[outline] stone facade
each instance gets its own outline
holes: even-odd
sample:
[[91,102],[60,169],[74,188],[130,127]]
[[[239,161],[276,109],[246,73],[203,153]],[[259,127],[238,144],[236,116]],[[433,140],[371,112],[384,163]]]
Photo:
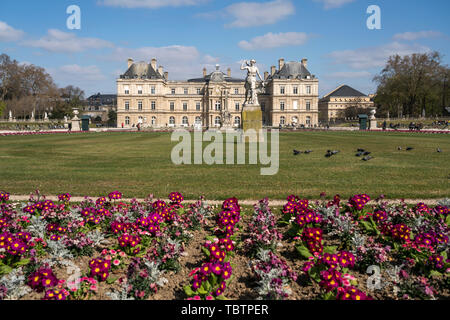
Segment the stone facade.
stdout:
[[369,109],[374,107],[374,103],[370,96],[364,94],[346,85],[342,85],[320,99],[319,106],[319,121],[323,123],[333,122],[339,119],[342,119],[342,115],[348,107],[356,107],[365,109]]
[[[167,72],[161,67],[157,67],[157,62],[154,58],[150,63],[142,62],[135,63],[131,58],[128,62],[128,70],[117,81],[118,127],[130,128],[139,124],[144,128],[150,127],[157,128],[196,127],[221,127],[223,119],[223,111],[228,110],[231,115],[232,125],[237,128],[241,126],[242,109],[245,98],[245,80],[231,77],[231,72],[229,68],[226,74],[219,70],[219,65],[213,73],[208,74],[206,69],[203,70],[203,77],[184,81],[169,81]],[[286,126],[294,124],[298,126],[303,125],[312,127],[318,124],[318,80],[307,71],[306,61],[285,63],[280,58],[278,70],[272,66],[271,73],[265,72],[266,86],[266,92],[259,94],[259,100],[263,113],[263,122],[265,126]]]

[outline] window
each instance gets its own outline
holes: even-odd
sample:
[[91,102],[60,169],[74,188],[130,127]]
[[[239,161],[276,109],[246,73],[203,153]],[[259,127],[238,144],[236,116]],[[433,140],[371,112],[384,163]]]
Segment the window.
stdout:
[[183,126],[188,126],[189,124],[188,118],[189,117],[185,116],[182,118],[182,122]]
[[184,88],[184,95],[188,95],[188,88]]
[[219,126],[220,128],[221,122],[221,117],[217,116],[215,119],[215,126]]
[[153,86],[151,88],[151,93],[152,95],[156,94],[156,88],[157,87]]
[[307,125],[311,125],[311,118],[312,117],[308,116],[306,118],[306,123]]
[[139,95],[143,94],[143,88],[140,84],[138,87],[137,85],[137,90]]
[[237,127],[240,127],[240,123],[241,123],[240,117],[235,117],[234,121],[234,125]]
[[126,125],[130,125],[130,117],[126,116],[128,117],[125,117],[125,123]]
[[183,104],[183,111],[187,111],[188,109],[188,104],[189,103],[185,102]]
[[221,109],[221,102],[220,101],[216,101],[215,105],[215,109],[216,111],[220,111]]
[[199,88],[196,89],[197,95],[200,95],[201,93],[201,89]]
[[306,103],[306,110],[309,111],[311,110],[311,103],[312,102],[308,101]]
[[286,87],[282,86],[280,88],[280,94],[284,95],[285,93],[285,88]]
[[128,95],[130,94],[130,90],[128,85],[125,85],[124,88],[124,92],[127,96]]
[[173,117],[170,117],[169,121],[169,125],[171,126],[175,126],[175,117],[171,116]]
[[170,111],[174,111],[175,109],[175,103],[174,102],[170,102]]
[[293,89],[293,94],[296,94],[294,95],[298,94],[298,88],[296,85]]
[[196,104],[196,109],[197,111],[201,111],[201,104],[202,103],[198,102]]
[[154,110],[152,111],[156,110],[156,101],[151,101],[151,110]]
[[234,90],[234,94],[237,95],[239,95],[239,88],[235,88]]
[[307,94],[311,94],[312,93],[311,86],[307,86],[306,88],[306,92]]
[[152,121],[151,123],[154,127],[156,124],[157,118],[153,116],[151,121]]
[[176,94],[176,89],[174,88],[171,89],[171,94],[174,95]]
[[143,107],[143,102],[142,101],[138,101],[138,110],[141,111],[142,111]]
[[125,101],[125,110],[129,111],[128,110],[130,109],[130,105],[129,101]]
[[281,101],[283,102],[280,102],[280,110],[283,111],[285,110],[285,102]]
[[292,122],[295,126],[298,122],[298,116],[297,118],[296,116],[292,118]]
[[280,118],[280,123],[281,125],[285,125],[286,121],[284,116],[283,116],[281,117]]
[[144,120],[145,119],[141,116],[139,116],[138,121],[139,124],[143,124]]
[[238,102],[236,103],[235,104],[235,110],[238,111],[240,110],[240,103]]
[[202,121],[201,117],[197,116],[195,119],[195,123],[197,126],[201,126],[202,125]]

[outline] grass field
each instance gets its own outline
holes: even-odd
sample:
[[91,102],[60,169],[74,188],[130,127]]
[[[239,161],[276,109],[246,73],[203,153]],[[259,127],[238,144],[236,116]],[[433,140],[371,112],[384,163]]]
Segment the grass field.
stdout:
[[[297,194],[303,197],[316,199],[322,191],[330,197],[337,193],[344,197],[363,192],[375,197],[383,193],[388,198],[400,198],[417,199],[442,198],[450,196],[450,135],[368,132],[295,132],[280,134],[280,169],[276,176],[260,176],[260,165],[173,165],[170,158],[172,149],[177,143],[170,141],[170,133],[98,133],[69,135],[23,136],[0,137],[0,189],[15,194],[28,194],[38,188],[42,193],[54,195],[65,191],[78,196],[96,196],[105,195],[114,190],[119,190],[127,197],[144,197],[151,193],[158,197],[166,197],[170,192],[179,191],[188,199],[195,199],[204,194],[208,199],[220,200],[233,196],[243,199],[259,199],[265,197],[272,199],[283,199],[290,194]],[[364,148],[372,152],[374,159],[366,163],[355,156],[356,148]],[[293,148],[300,150],[312,149],[313,154],[293,157]],[[327,149],[340,150],[340,154],[329,159],[324,157]],[[412,151],[398,151],[396,146],[415,147]],[[443,149],[443,153],[436,153],[437,146]]]

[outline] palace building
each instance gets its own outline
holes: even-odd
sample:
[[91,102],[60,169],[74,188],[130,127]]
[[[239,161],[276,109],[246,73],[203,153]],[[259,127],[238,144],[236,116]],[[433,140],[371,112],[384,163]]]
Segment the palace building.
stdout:
[[[214,72],[210,73],[204,68],[202,77],[185,81],[170,81],[168,72],[164,71],[163,67],[157,65],[157,59],[152,59],[151,63],[141,62],[135,62],[129,58],[127,71],[117,81],[117,91],[118,127],[130,128],[139,124],[144,128],[170,128],[189,127],[204,128],[221,127],[223,122],[223,111],[227,109],[231,116],[232,125],[238,129],[241,125],[241,117],[243,104],[245,100],[245,79],[232,78],[230,68],[224,74],[217,65]],[[299,62],[286,62],[280,58],[278,68],[273,66],[270,73],[264,72],[266,89],[258,95],[263,114],[263,125],[271,127],[301,126],[310,127],[318,126],[319,114],[318,103],[319,99],[318,86],[318,79],[308,71],[306,58]]]
[[345,110],[352,107],[360,109],[369,109],[374,107],[373,99],[369,96],[347,85],[342,85],[337,88],[323,97],[319,102],[320,121],[323,123],[334,121],[345,118]]

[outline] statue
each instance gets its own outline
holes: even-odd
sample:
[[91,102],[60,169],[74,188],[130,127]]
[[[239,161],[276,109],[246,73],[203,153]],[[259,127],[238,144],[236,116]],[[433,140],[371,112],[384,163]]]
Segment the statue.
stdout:
[[262,82],[262,87],[264,87],[264,81],[260,74],[258,67],[256,65],[256,61],[252,59],[250,62],[246,61],[241,65],[241,70],[248,70],[245,87],[246,91],[246,95],[244,105],[259,105],[257,93],[257,89],[259,89],[257,85],[257,75]]

